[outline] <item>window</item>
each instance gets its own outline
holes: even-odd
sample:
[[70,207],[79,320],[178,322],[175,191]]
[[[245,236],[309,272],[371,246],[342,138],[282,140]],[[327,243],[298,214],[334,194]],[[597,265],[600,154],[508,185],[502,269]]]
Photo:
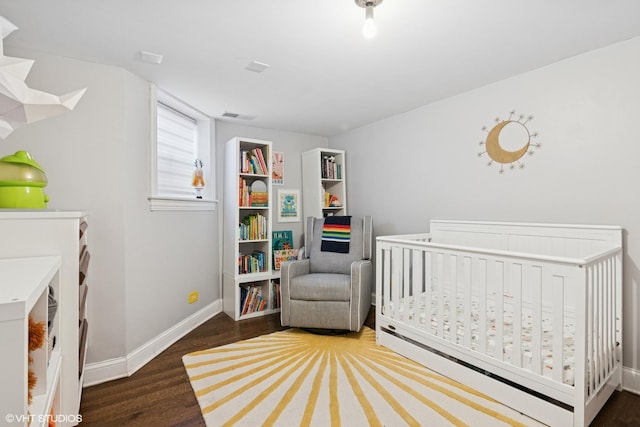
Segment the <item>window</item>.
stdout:
[[[152,124],[152,180],[150,202],[151,210],[214,210],[215,206],[211,169],[213,158],[211,151],[212,119],[168,94],[154,89],[151,96]],[[205,186],[196,197],[196,189],[192,186],[196,164],[201,165]]]

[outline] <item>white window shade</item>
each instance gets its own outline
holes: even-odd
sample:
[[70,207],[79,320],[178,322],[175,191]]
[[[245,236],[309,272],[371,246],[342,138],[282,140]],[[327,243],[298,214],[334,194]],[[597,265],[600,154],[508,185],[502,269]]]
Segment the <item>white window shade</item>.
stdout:
[[157,106],[157,192],[159,196],[190,198],[194,197],[194,191],[191,184],[194,168],[194,162],[198,157],[197,124],[196,120],[181,113],[166,105],[159,102]]

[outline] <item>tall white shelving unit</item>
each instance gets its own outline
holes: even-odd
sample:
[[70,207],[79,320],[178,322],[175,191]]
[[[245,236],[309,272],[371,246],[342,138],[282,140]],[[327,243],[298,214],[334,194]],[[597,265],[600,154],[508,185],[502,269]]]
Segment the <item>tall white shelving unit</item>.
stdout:
[[[0,336],[3,342],[3,350],[0,359],[0,376],[2,383],[0,390],[0,426],[48,426],[49,414],[60,415],[64,412],[61,402],[61,375],[63,359],[76,356],[77,350],[71,351],[58,341],[54,347],[55,335],[60,332],[60,316],[56,314],[49,318],[49,306],[48,302],[49,286],[56,295],[61,289],[60,275],[61,257],[44,257],[0,259]],[[35,322],[44,322],[46,338],[43,346],[28,354],[29,326],[29,317]],[[28,404],[28,373],[29,369],[35,374],[36,382],[32,394],[32,403]],[[64,311],[69,301],[59,300],[59,308]]]
[[[345,151],[325,148],[317,148],[302,153],[302,197],[303,213],[305,217],[312,216],[320,218],[332,215],[347,215]],[[339,205],[332,205],[327,199],[327,193],[337,198]]]
[[[88,286],[88,271],[90,255],[88,248],[88,217],[85,211],[31,210],[0,209],[0,233],[7,244],[0,245],[0,257],[5,259],[51,256],[60,256],[60,284],[53,294],[58,303],[56,318],[58,322],[56,335],[61,354],[61,359],[59,387],[56,397],[59,408],[58,414],[66,417],[56,422],[57,427],[77,426],[83,382],[87,340],[87,313],[85,309]],[[0,366],[5,367],[7,363],[5,358],[19,350],[10,345],[3,343],[5,350],[0,355]],[[3,408],[4,399],[0,399],[0,412]],[[3,278],[0,282],[0,289],[6,284]]]
[[[279,311],[275,304],[276,298],[273,282],[277,277],[272,271],[272,197],[271,164],[272,142],[247,138],[237,137],[227,142],[225,149],[225,156],[223,256],[223,308],[225,313],[235,320],[239,320],[263,315]],[[262,304],[261,310],[254,306],[245,313],[241,304],[244,300],[245,290],[249,293],[253,291],[260,294],[255,304]],[[260,162],[260,157],[264,160],[262,170],[257,170],[250,165]]]

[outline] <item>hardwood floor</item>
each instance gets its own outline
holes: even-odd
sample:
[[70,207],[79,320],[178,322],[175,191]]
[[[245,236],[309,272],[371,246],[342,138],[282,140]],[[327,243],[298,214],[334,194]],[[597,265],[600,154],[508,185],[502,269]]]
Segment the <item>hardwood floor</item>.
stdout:
[[83,390],[80,412],[82,416],[82,427],[97,426],[204,426],[201,413],[181,360],[182,356],[191,352],[231,343],[283,329],[278,314],[236,322],[224,314],[219,314],[208,321],[178,341],[130,377],[88,387]]
[[[181,358],[185,354],[250,338],[283,329],[278,314],[236,322],[223,314],[219,314],[203,324],[170,347],[130,377],[101,384],[84,389],[81,403],[82,427],[97,426],[152,426],[156,427],[171,426],[205,426],[199,408],[185,373]],[[593,427],[623,427],[640,426],[640,396],[624,391],[615,393],[591,425]],[[373,310],[364,324],[372,328],[375,327]]]

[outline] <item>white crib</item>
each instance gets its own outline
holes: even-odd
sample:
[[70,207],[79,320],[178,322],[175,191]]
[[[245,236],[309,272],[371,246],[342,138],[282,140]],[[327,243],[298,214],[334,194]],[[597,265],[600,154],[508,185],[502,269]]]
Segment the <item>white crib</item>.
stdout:
[[377,237],[376,257],[376,332],[377,342],[442,374],[464,383],[535,419],[552,426],[588,426],[614,390],[621,387],[622,371],[622,228],[616,226],[567,225],[455,221],[431,221],[429,234]]

